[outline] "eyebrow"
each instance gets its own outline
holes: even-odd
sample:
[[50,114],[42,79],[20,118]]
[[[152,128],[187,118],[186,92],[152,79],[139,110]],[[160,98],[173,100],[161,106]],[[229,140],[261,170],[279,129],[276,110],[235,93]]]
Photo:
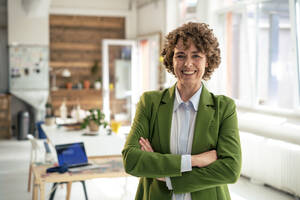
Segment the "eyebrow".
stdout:
[[178,51],[180,52],[176,52],[175,55],[180,54],[186,54],[184,52]]
[[[175,55],[180,54],[186,54],[182,51],[178,51],[180,52],[176,52]],[[202,52],[199,51],[195,51],[191,52],[193,54],[197,54]]]

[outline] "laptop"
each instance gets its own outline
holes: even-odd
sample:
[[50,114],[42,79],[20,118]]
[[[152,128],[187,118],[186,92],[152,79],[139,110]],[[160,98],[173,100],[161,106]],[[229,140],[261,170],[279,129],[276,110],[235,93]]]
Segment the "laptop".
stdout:
[[68,168],[71,168],[85,166],[90,165],[88,162],[88,160],[83,142],[76,142],[78,143],[73,143],[57,145],[55,147],[57,155],[58,161],[59,166],[67,165]]
[[88,163],[88,160],[83,142],[76,142],[78,143],[74,143],[57,145],[55,147],[57,155],[58,161],[59,166],[67,165],[68,169],[68,171],[73,172],[79,172],[84,170],[88,170],[97,169],[108,168],[105,166],[100,166],[102,165]]

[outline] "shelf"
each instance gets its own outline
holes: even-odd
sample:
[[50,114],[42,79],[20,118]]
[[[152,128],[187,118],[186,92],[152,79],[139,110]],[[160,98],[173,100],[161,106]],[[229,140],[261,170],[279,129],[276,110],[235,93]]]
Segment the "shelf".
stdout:
[[86,61],[88,62],[79,62],[75,61],[71,62],[59,61],[50,61],[50,67],[55,68],[90,68],[92,67],[94,63],[92,62]]

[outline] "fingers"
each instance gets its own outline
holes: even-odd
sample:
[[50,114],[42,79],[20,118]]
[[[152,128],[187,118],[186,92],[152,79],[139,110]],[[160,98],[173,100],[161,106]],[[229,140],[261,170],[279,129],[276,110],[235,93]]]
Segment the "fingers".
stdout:
[[160,181],[166,182],[165,178],[155,178]]
[[151,146],[149,141],[147,140],[149,139],[144,139],[142,136],[139,141],[139,143],[141,146],[141,150],[149,152],[154,152]]

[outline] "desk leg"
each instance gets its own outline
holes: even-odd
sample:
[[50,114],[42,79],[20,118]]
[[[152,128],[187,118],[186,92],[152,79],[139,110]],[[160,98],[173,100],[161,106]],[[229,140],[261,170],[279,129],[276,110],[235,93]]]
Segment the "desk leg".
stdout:
[[46,184],[42,183],[40,185],[40,200],[45,200],[45,185]]
[[31,184],[32,172],[32,163],[30,163],[29,168],[28,182],[28,190],[27,188],[28,192],[30,192],[31,188]]
[[67,191],[66,200],[70,200],[70,196],[72,184],[72,182],[68,182],[67,185]]
[[33,177],[33,187],[32,200],[38,200],[38,186],[40,185],[38,185],[35,177]]

